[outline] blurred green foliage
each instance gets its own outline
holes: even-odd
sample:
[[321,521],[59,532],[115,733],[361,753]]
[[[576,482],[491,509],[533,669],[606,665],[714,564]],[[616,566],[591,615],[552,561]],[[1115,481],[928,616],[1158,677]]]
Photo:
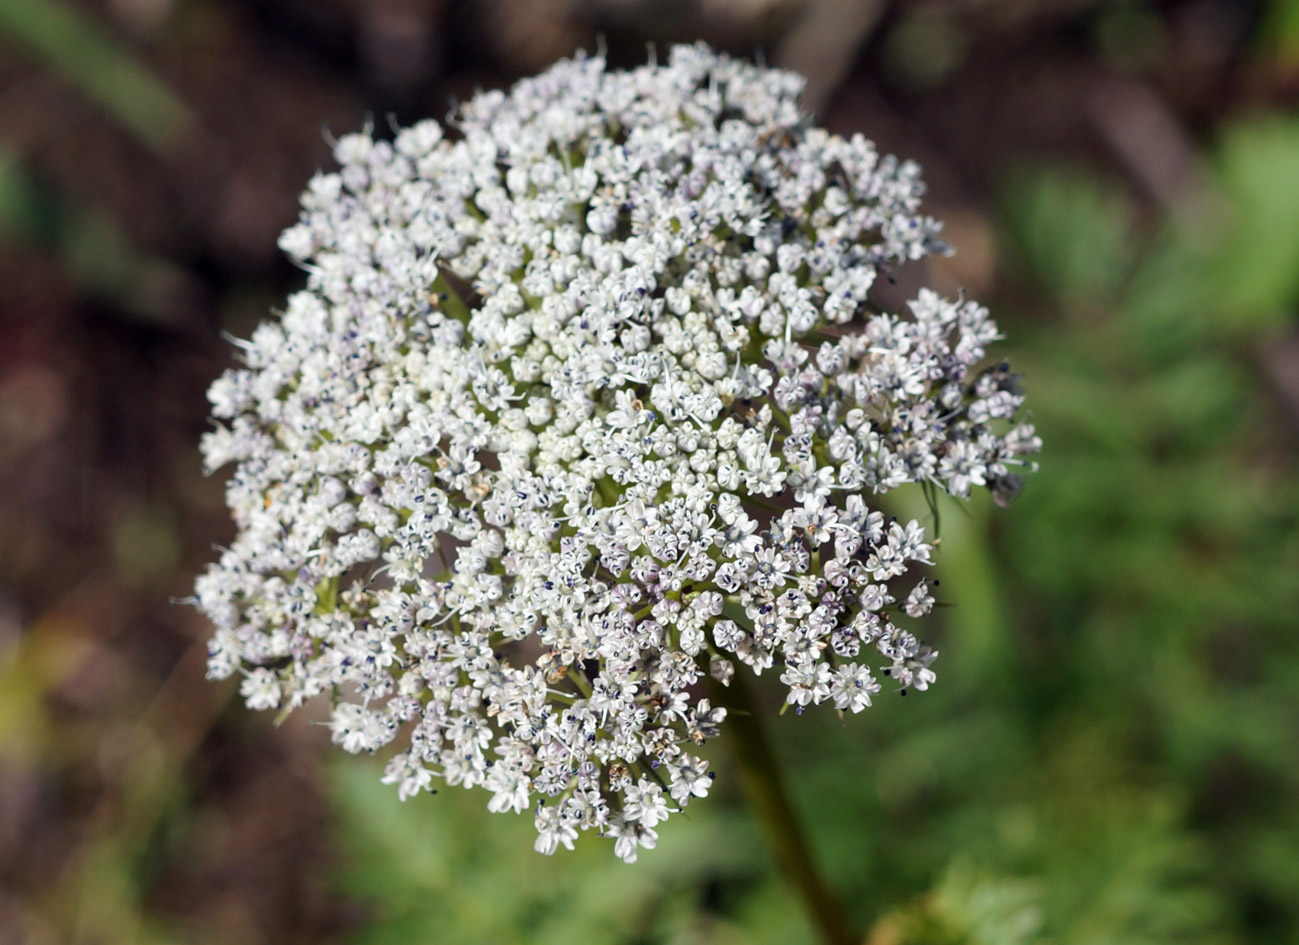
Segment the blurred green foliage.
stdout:
[[[1230,128],[1211,155],[1212,197],[1157,227],[1144,226],[1120,186],[1085,173],[1044,168],[1015,175],[999,206],[1004,256],[1013,263],[996,306],[1046,446],[1040,471],[1011,510],[946,510],[938,569],[947,611],[939,687],[902,703],[884,698],[868,714],[840,723],[830,712],[772,718],[794,792],[819,854],[871,945],[1154,945],[1158,943],[1299,942],[1299,640],[1299,483],[1293,464],[1294,437],[1262,368],[1263,354],[1293,327],[1299,292],[1299,121],[1272,122]],[[527,819],[488,815],[484,798],[452,789],[401,806],[373,769],[341,762],[334,777],[343,848],[352,853],[340,887],[372,910],[362,942],[808,942],[812,935],[758,843],[758,830],[739,799],[721,791],[665,830],[659,849],[628,869],[597,843],[542,861],[531,850]]]
[[134,244],[118,220],[69,200],[65,195],[38,182],[0,140],[0,249],[7,244],[37,246],[58,256],[69,278],[88,294],[112,300],[124,314],[139,318],[164,320],[174,317],[159,304],[158,295],[180,275],[175,264],[161,257],[144,252]]
[[1269,47],[1285,61],[1290,64],[1299,63],[1299,4],[1292,0],[1272,0],[1267,6],[1267,19],[1263,29],[1261,38],[1265,46]]
[[[0,5],[0,54],[13,44],[36,54],[60,81],[76,89],[142,145],[163,156],[175,150],[193,129],[195,117],[174,92],[80,7],[57,0],[5,0]],[[120,221],[72,200],[35,179],[24,166],[23,158],[0,139],[0,248],[7,243],[30,244],[53,250],[74,280],[92,294],[110,298],[129,315],[156,318],[161,314],[154,298],[160,287],[175,279],[175,266],[134,246]]]
[[752,860],[761,856],[756,837],[733,842],[745,834],[726,822],[728,810],[709,810],[674,829],[665,827],[660,849],[630,869],[614,869],[603,846],[587,843],[558,860],[543,860],[530,849],[535,834],[530,817],[503,817],[488,813],[479,794],[451,788],[416,803],[398,804],[389,787],[379,784],[379,769],[348,758],[333,765],[343,849],[349,860],[340,881],[345,893],[375,903],[378,921],[366,924],[355,940],[370,945],[432,941],[543,945],[584,942],[667,939],[699,923],[699,884],[714,875],[731,876],[753,873]]
[[47,60],[56,74],[95,101],[148,146],[162,152],[171,146],[193,119],[188,110],[172,91],[138,62],[130,52],[120,47],[99,24],[76,7],[59,0],[6,0],[0,7],[0,37],[15,40]]

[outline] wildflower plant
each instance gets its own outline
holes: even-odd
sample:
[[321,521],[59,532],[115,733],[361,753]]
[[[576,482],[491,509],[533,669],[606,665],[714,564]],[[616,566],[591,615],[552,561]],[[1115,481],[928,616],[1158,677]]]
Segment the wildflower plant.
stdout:
[[918,166],[879,155],[867,139],[818,130],[798,108],[799,76],[734,61],[701,46],[676,46],[665,64],[614,73],[600,57],[568,60],[510,90],[477,94],[451,119],[452,137],[428,120],[384,140],[353,133],[336,142],[339,171],[314,177],[280,246],[308,272],[307,287],[241,345],[241,362],[210,389],[217,426],[202,442],[208,469],[234,464],[227,495],[239,532],[197,584],[197,604],[215,626],[207,669],[211,678],[242,677],[240,692],[252,709],[289,711],[322,694],[332,700],[331,737],[349,753],[398,745],[385,774],[404,800],[442,783],[487,789],[491,811],[530,812],[546,855],[588,831],[610,838],[623,861],[656,844],[659,824],[709,792],[713,773],[697,749],[731,724],[718,696],[743,673],[778,676],[788,705],[862,712],[886,684],[925,691],[936,654],[908,628],[931,611],[931,540],[921,523],[886,516],[878,497],[909,482],[964,498],[979,486],[1008,501],[1039,442],[1031,426],[1015,424],[1023,399],[1005,365],[983,366],[997,331],[983,306],[922,290],[904,313],[880,312],[869,292],[889,268],[945,250],[936,221],[921,214]]

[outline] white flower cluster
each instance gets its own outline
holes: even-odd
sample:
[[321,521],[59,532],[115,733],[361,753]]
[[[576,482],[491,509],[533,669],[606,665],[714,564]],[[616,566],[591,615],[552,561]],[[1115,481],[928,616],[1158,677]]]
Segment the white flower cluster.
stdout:
[[656,843],[658,824],[710,789],[711,773],[695,748],[717,733],[726,711],[702,695],[706,673],[727,684],[738,664],[779,674],[790,704],[862,711],[888,675],[901,687],[927,688],[935,653],[894,620],[924,616],[934,603],[925,581],[906,578],[932,554],[921,524],[888,519],[869,498],[906,483],[932,484],[961,497],[977,484],[1009,498],[1019,483],[1012,471],[1040,446],[1031,427],[1013,425],[1022,399],[1004,365],[978,369],[997,330],[981,306],[922,292],[907,317],[878,313],[867,296],[880,270],[940,249],[937,222],[919,215],[919,168],[811,126],[795,105],[802,79],[683,45],[665,65],[611,73],[599,57],[569,60],[505,93],[481,93],[460,110],[451,139],[432,121],[399,132],[391,143],[354,133],[336,143],[340,172],[315,177],[281,246],[308,270],[308,287],[242,345],[243,367],[220,378],[209,393],[219,425],[202,444],[208,468],[237,463],[227,491],[239,534],[197,584],[197,604],[214,624],[209,675],[240,675],[248,706],[286,711],[323,692],[333,696],[332,738],[349,752],[370,752],[401,738],[386,774],[404,799],[439,782],[487,788],[491,811],[532,811],[544,854],[590,830],[613,838],[624,861]]

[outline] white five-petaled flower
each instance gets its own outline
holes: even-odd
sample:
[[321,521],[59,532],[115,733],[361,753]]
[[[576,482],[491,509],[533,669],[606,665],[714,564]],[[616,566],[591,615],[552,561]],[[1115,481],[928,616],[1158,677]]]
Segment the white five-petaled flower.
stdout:
[[401,742],[384,775],[404,800],[441,782],[487,788],[492,811],[533,811],[539,852],[550,854],[588,831],[611,838],[624,861],[657,844],[659,825],[710,789],[713,774],[695,749],[724,725],[725,711],[703,696],[708,677],[727,685],[742,662],[758,673],[775,665],[790,704],[863,711],[886,673],[902,687],[926,689],[935,653],[897,622],[929,613],[934,598],[913,569],[930,563],[932,548],[920,523],[888,521],[871,498],[906,483],[930,484],[962,497],[979,485],[1008,501],[1039,442],[1031,426],[1014,424],[1023,396],[1004,366],[979,367],[997,332],[983,307],[922,291],[907,314],[877,314],[869,295],[877,273],[943,249],[936,222],[921,214],[917,165],[880,155],[864,137],[843,138],[814,127],[796,106],[801,78],[681,45],[664,64],[613,73],[599,57],[568,60],[507,92],[480,93],[461,108],[449,136],[433,121],[400,131],[392,142],[352,133],[336,143],[340,171],[313,178],[281,246],[309,272],[307,287],[241,345],[242,366],[216,381],[209,393],[218,427],[202,443],[208,468],[235,464],[226,493],[239,533],[196,585],[196,603],[213,623],[209,675],[244,675],[239,691],[253,709],[291,709],[322,693],[333,697],[332,740],[353,753]]

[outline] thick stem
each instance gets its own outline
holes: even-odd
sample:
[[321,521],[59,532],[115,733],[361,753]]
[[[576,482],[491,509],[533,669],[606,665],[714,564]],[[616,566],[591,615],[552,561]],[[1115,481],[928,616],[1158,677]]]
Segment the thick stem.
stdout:
[[725,729],[737,761],[744,789],[765,833],[767,841],[779,866],[803,900],[804,907],[825,945],[858,945],[860,938],[851,932],[839,902],[817,868],[785,788],[779,767],[764,728],[750,689],[742,673],[735,673],[728,688],[713,679],[709,680],[715,703],[728,708]]

